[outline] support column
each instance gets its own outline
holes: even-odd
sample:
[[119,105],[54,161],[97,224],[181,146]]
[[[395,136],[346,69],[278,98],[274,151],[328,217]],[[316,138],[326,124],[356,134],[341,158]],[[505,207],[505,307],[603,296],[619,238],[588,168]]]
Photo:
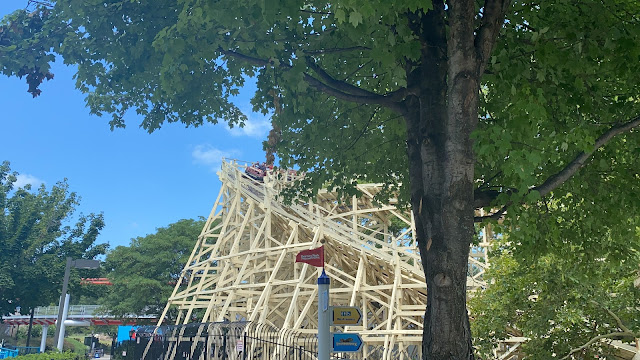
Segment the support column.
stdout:
[[63,345],[65,334],[65,327],[64,323],[67,318],[68,314],[69,303],[70,295],[66,294],[62,316],[62,321],[60,321],[57,325],[58,330],[59,328],[59,336],[57,340],[57,347],[60,352],[64,351],[63,350]]
[[329,300],[330,278],[328,277],[323,268],[321,276],[317,279],[318,287],[318,360],[330,360],[331,348],[332,348],[331,344],[330,321]]
[[72,258],[67,256],[66,261],[65,272],[64,274],[62,292],[60,298],[58,312],[57,323],[54,338],[54,343],[58,343],[59,336],[60,332],[60,327],[63,322],[63,310],[67,293],[68,283],[69,281],[70,271],[72,263]]
[[49,325],[45,324],[43,325],[42,326],[42,334],[40,346],[40,353],[44,353],[46,349],[46,339]]

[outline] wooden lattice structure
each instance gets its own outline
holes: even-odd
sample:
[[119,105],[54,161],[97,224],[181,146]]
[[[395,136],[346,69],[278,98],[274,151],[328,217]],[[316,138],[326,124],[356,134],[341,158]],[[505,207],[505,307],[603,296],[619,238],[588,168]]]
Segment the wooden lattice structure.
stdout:
[[[362,357],[367,359],[414,358],[420,356],[426,296],[425,280],[414,236],[411,212],[399,210],[392,201],[382,206],[372,200],[381,187],[374,184],[357,185],[362,196],[339,200],[334,192],[321,191],[314,202],[299,201],[285,206],[277,195],[282,188],[292,184],[291,175],[274,172],[259,182],[244,175],[245,165],[224,161],[219,175],[222,186],[212,211],[162,315],[162,320],[171,306],[178,308],[177,324],[196,322],[249,321],[267,324],[304,333],[315,333],[317,326],[317,279],[320,270],[306,264],[295,263],[295,255],[302,250],[325,245],[326,272],[331,278],[331,305],[358,306],[365,315],[361,325],[337,330],[359,332],[365,342]],[[472,291],[486,285],[481,278],[487,265],[487,234],[478,246],[471,249],[468,289]]]

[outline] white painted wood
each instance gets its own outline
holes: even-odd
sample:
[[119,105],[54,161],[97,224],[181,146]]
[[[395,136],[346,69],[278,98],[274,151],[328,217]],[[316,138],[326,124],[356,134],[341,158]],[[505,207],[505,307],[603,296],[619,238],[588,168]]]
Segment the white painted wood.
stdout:
[[[420,257],[415,241],[413,217],[409,211],[396,207],[396,198],[383,205],[377,205],[373,198],[381,189],[380,184],[358,184],[362,196],[339,199],[335,193],[323,190],[314,201],[297,201],[290,205],[284,205],[276,194],[293,182],[270,175],[261,183],[244,176],[245,166],[234,161],[223,161],[219,176],[222,182],[221,190],[163,314],[171,307],[176,307],[180,315],[177,323],[251,320],[305,333],[315,333],[317,325],[317,270],[305,264],[295,264],[295,256],[299,251],[325,245],[326,270],[332,281],[331,295],[332,305],[360,305],[364,318],[361,325],[348,327],[348,331],[361,333],[366,346],[363,354],[380,354],[381,358],[408,359],[420,354],[423,317],[426,306],[426,287]],[[467,283],[470,292],[487,285],[482,277],[488,262],[487,249],[491,239],[486,231],[480,247],[470,255],[470,274]],[[389,227],[393,222],[407,225],[394,234],[390,233]]]

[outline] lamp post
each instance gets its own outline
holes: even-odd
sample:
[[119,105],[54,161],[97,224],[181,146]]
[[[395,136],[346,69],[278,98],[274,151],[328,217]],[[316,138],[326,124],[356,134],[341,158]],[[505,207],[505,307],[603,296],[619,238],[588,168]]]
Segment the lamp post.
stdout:
[[62,351],[64,334],[64,317],[63,315],[68,305],[68,301],[66,301],[67,295],[67,291],[71,267],[82,269],[94,269],[99,268],[100,264],[99,260],[78,259],[73,261],[71,257],[67,257],[61,297],[60,299],[56,330],[55,332],[54,339],[57,345],[58,350]]

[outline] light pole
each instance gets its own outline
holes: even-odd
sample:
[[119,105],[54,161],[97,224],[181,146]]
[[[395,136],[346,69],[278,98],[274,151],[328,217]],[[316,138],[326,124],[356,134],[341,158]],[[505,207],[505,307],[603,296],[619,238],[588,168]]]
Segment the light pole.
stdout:
[[66,298],[71,266],[80,269],[94,269],[99,268],[100,264],[99,260],[78,259],[73,261],[71,257],[67,257],[61,297],[59,305],[59,309],[54,340],[57,345],[58,350],[62,351],[64,334],[63,314],[67,304]]

